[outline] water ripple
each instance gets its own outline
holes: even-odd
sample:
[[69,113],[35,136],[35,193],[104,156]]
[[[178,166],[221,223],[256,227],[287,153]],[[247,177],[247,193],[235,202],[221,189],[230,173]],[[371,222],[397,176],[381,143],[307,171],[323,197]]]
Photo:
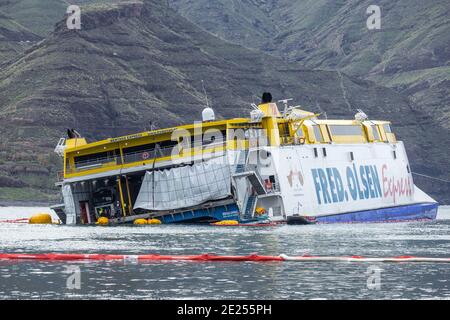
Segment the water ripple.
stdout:
[[[351,263],[317,263],[273,262],[269,263],[191,262],[148,262],[139,264],[128,262],[48,262],[30,261],[26,262],[0,261],[0,299],[55,299],[196,299],[200,298],[223,299],[417,299],[450,298],[450,267],[446,264],[412,263],[383,264]],[[443,219],[431,222],[421,223],[285,226],[273,228],[216,228],[208,226],[190,226],[176,225],[98,227],[16,224],[0,223],[0,252],[25,252],[29,253],[52,252],[114,253],[143,254],[153,253],[164,254],[194,254],[205,253],[228,254],[246,254],[255,253],[271,255],[285,254],[389,256],[402,255],[412,255],[444,257],[450,255],[450,220]],[[21,218],[39,210],[33,209],[1,208],[0,214],[1,219]],[[80,267],[80,289],[68,289],[67,266]],[[381,274],[379,291],[368,289],[368,267],[377,267]],[[450,209],[441,207],[440,211],[450,217]]]

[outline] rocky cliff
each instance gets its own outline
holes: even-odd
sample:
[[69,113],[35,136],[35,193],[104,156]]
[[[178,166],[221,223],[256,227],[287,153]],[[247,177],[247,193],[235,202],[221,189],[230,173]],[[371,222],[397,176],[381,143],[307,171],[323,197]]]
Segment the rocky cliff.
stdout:
[[[75,128],[90,140],[142,131],[151,120],[160,127],[198,121],[204,104],[201,83],[203,79],[214,108],[219,117],[247,116],[250,110],[249,106],[252,101],[258,101],[261,92],[270,90],[276,98],[292,97],[305,108],[341,118],[353,117],[356,108],[362,108],[373,118],[393,120],[396,133],[405,141],[414,169],[441,176],[448,165],[448,159],[442,159],[442,149],[428,143],[441,134],[443,129],[434,125],[431,117],[418,109],[403,95],[365,80],[359,80],[335,71],[308,70],[295,63],[289,63],[275,57],[230,43],[212,35],[167,7],[166,1],[149,0],[142,2],[130,1],[123,3],[82,7],[82,30],[68,30],[64,19],[57,23],[54,30],[45,39],[0,67],[0,200],[39,200],[54,201],[56,192],[52,185],[61,162],[52,152],[53,147],[68,127]],[[431,193],[442,198],[442,193],[434,187]]]
[[[423,1],[417,0],[378,1],[364,0],[337,1],[333,0],[242,0],[238,1],[218,0],[169,0],[172,7],[210,32],[230,41],[282,57],[287,60],[301,62],[305,67],[337,70],[387,86],[407,95],[446,129],[450,129],[450,3],[446,0]],[[378,5],[381,10],[381,28],[377,30],[369,30],[365,24],[369,16],[366,11],[370,5]]]

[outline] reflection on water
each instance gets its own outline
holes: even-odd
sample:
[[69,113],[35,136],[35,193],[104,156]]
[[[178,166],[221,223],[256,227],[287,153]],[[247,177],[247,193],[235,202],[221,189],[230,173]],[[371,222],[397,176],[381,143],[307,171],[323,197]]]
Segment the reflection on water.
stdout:
[[[155,299],[164,298],[260,299],[345,298],[359,299],[364,298],[382,299],[387,298],[450,298],[450,268],[448,264],[414,263],[374,264],[381,269],[381,290],[369,290],[367,284],[369,263],[310,262],[306,263],[290,262],[251,263],[221,262],[208,263],[190,262],[152,262],[135,264],[130,262],[26,262],[0,261],[0,298],[97,298],[101,299],[116,298],[122,299],[137,298]],[[247,254],[251,253],[300,255],[306,253],[317,255],[353,255],[376,256],[413,255],[440,257],[450,256],[450,207],[440,207],[439,220],[425,223],[419,222],[410,223],[298,226],[282,226],[274,228],[219,228],[207,226],[185,226],[177,225],[94,227],[12,224],[0,223],[0,252],[66,252],[144,254],[148,253],[171,254],[192,254],[205,253],[228,254]],[[0,220],[25,217],[45,209],[0,208]],[[65,272],[68,266],[80,267],[81,289],[67,289],[66,284],[69,275]]]

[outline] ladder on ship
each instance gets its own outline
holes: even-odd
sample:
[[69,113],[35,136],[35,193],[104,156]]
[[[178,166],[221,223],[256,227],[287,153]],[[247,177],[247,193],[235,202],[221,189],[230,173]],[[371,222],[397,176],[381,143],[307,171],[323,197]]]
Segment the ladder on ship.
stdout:
[[247,149],[240,152],[239,155],[238,161],[236,166],[235,173],[237,174],[241,173],[245,171],[248,154],[248,149]]
[[262,179],[257,171],[245,171],[234,175],[234,178],[245,177],[246,177],[253,188],[258,195],[262,195],[267,194],[266,188],[264,186]]
[[250,195],[248,198],[245,208],[244,213],[244,220],[249,220],[253,219],[253,213],[255,212],[257,200],[257,196],[253,195]]

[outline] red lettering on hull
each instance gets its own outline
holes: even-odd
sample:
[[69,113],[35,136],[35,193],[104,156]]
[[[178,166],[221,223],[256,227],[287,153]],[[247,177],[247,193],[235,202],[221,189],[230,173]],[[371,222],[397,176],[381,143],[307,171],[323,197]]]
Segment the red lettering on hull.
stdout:
[[393,176],[387,176],[387,172],[388,168],[385,163],[382,167],[382,172],[383,192],[385,198],[392,197],[395,204],[397,198],[403,196],[411,196],[413,192],[413,185],[410,177],[402,177],[397,179]]

